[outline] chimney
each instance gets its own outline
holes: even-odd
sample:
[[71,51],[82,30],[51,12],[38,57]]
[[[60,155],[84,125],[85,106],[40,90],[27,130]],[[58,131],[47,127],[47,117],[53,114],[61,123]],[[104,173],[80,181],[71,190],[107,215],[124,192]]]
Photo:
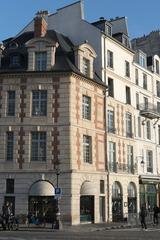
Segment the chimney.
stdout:
[[48,14],[48,11],[39,11],[38,13],[37,11],[36,17],[34,19],[34,37],[38,38],[40,37],[44,37],[47,31],[47,23],[45,19],[45,18]]

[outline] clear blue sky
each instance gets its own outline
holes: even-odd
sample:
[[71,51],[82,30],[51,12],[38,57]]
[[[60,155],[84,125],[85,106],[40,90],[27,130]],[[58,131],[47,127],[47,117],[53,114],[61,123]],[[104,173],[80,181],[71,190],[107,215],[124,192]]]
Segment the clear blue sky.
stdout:
[[[84,0],[85,6],[85,19],[92,22],[96,20],[103,16],[108,19],[113,18],[117,16],[128,16],[129,31],[131,38],[141,36],[150,32],[150,31],[160,29],[160,13],[159,15],[160,7],[160,0],[152,0],[154,1],[146,0],[90,0]],[[0,41],[7,38],[15,35],[34,17],[35,13],[39,10],[47,10],[51,13],[55,12],[57,9],[77,1],[75,0],[5,0],[0,2]]]

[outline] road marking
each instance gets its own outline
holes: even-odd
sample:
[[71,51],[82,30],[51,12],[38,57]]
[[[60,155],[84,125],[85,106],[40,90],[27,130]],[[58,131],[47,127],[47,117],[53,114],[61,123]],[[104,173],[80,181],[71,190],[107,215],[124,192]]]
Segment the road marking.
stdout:
[[153,232],[157,231],[155,232],[160,232],[160,229],[154,228],[149,228],[146,230],[144,230],[140,228],[127,228],[125,229],[114,229],[114,231],[137,231],[146,232],[144,231],[149,232],[155,231]]

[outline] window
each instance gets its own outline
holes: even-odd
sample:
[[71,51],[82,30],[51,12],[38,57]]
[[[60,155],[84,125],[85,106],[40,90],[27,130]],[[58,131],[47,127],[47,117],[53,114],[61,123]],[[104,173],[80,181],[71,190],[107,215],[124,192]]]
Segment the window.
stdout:
[[92,163],[92,141],[91,136],[83,135],[83,159],[85,163]]
[[130,65],[128,61],[125,61],[125,75],[126,77],[130,77]]
[[100,180],[100,194],[104,194],[105,193],[105,189],[104,180]]
[[160,102],[157,102],[157,112],[160,113]]
[[140,110],[139,109],[139,95],[140,94],[136,93],[136,109]]
[[122,39],[122,44],[127,47],[128,47],[128,38],[127,38],[123,36]]
[[108,94],[110,97],[114,97],[114,83],[113,79],[109,78],[108,79]]
[[113,52],[109,50],[107,52],[107,67],[113,68]]
[[151,130],[150,121],[147,121],[146,124],[147,140],[148,138],[150,141],[151,137]]
[[116,144],[113,142],[109,141],[109,170],[112,172],[116,172],[117,168],[116,163]]
[[153,155],[152,151],[148,150],[147,149],[146,154],[147,168],[147,172],[153,173]]
[[36,90],[32,91],[32,115],[35,116],[46,116],[47,114],[47,91],[45,90]]
[[114,118],[114,111],[109,109],[108,110],[108,132],[113,133],[115,133]]
[[90,77],[90,61],[84,57],[83,56],[83,61],[82,72],[85,76]]
[[133,166],[133,146],[129,145],[127,145],[127,156],[128,170],[129,173],[133,173],[133,169],[134,171]]
[[136,85],[139,85],[139,76],[138,69],[135,69],[135,81]]
[[31,161],[46,161],[46,132],[32,132],[31,135]]
[[156,85],[157,93],[157,97],[160,97],[160,81],[156,81]]
[[141,67],[145,68],[146,66],[146,56],[141,53],[139,55],[139,63]]
[[158,145],[160,145],[160,125],[158,125]]
[[6,179],[6,193],[9,194],[13,194],[14,192],[14,179]]
[[141,137],[141,117],[138,117],[138,137]]
[[7,115],[10,116],[14,116],[15,114],[15,91],[8,91],[8,102]]
[[126,136],[132,138],[133,137],[132,134],[132,115],[131,114],[127,112],[126,115]]
[[82,99],[83,97],[82,108],[82,115],[84,119],[91,120],[91,98],[87,96],[83,95]]
[[148,108],[148,98],[144,97],[144,107],[146,111]]
[[15,67],[20,65],[20,59],[18,55],[13,55],[12,57],[11,55],[10,62],[10,66],[14,66],[12,67],[16,66]]
[[159,61],[157,60],[155,61],[156,73],[159,74]]
[[112,30],[111,26],[107,25],[106,26],[106,34],[110,36],[112,35]]
[[127,85],[126,87],[126,104],[131,104],[131,98],[130,89]]
[[47,70],[47,52],[36,52],[35,55],[35,70],[38,71],[43,71]]
[[144,72],[143,75],[143,88],[147,90],[147,76]]
[[6,135],[6,160],[9,161],[13,161],[14,149],[14,133],[12,132],[7,132]]

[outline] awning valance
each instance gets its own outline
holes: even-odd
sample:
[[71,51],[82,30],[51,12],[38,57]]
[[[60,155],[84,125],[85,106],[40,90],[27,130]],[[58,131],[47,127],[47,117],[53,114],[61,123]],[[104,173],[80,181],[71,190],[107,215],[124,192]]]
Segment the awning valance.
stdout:
[[96,189],[93,183],[89,181],[85,181],[82,185],[80,191],[80,195],[96,195]]
[[55,194],[55,190],[52,184],[46,181],[42,181],[44,180],[36,182],[31,186],[29,193],[29,196],[54,196]]

